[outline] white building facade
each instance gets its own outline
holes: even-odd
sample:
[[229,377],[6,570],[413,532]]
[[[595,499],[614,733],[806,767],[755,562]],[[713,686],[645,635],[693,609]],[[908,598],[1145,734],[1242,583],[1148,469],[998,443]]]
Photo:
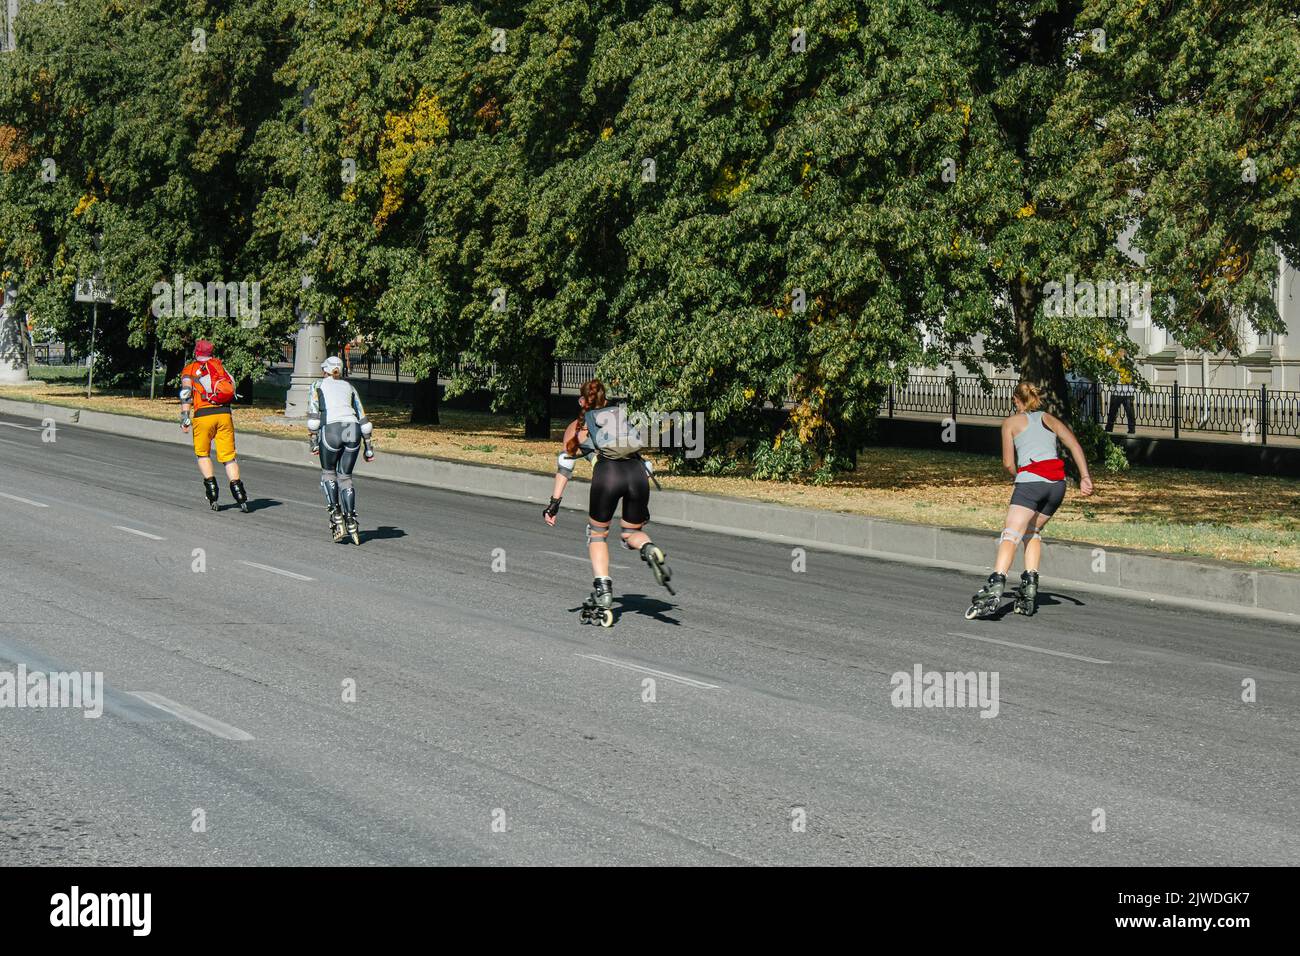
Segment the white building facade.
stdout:
[[[1150,385],[1246,389],[1267,386],[1269,390],[1300,392],[1300,271],[1283,259],[1274,292],[1276,306],[1285,328],[1284,332],[1259,334],[1244,320],[1239,328],[1240,354],[1224,352],[1210,353],[1184,346],[1144,315],[1131,316],[1127,332],[1135,347],[1131,351],[1143,376]],[[1015,369],[999,368],[985,363],[983,373],[996,378],[1016,377]],[[952,369],[945,365],[934,369],[912,369],[913,374],[947,373]],[[957,375],[971,374],[971,369],[957,367]],[[974,343],[977,354],[981,349],[978,338]]]

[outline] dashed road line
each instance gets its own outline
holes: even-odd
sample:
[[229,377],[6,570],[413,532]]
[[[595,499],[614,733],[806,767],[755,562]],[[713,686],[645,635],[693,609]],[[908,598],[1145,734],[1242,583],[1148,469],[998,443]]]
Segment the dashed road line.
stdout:
[[295,579],[309,582],[316,579],[293,572],[257,563],[246,561],[239,562],[253,568],[281,575]]
[[702,689],[718,689],[720,685],[713,684],[626,662],[598,655],[582,654],[577,654],[578,657],[641,673],[658,677],[685,685]]
[[223,739],[242,741],[250,741],[256,739],[245,731],[155,693],[149,692],[128,692],[132,696],[189,724]]
[[1070,659],[1101,665],[1110,664],[1114,662],[1065,652],[990,638],[957,632],[949,632],[951,636],[956,636],[978,641]]
[[36,507],[45,508],[49,508],[48,504],[36,501],[19,496],[6,493],[0,492],[0,497],[8,499]]
[[115,525],[113,528],[156,541],[162,541],[167,539],[160,536],[136,529],[124,526]]

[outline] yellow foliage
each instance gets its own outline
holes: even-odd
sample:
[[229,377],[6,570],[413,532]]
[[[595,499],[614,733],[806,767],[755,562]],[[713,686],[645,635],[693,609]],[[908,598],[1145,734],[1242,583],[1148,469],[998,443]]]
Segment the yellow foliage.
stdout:
[[379,146],[378,163],[383,185],[383,196],[381,206],[374,219],[375,229],[380,230],[403,203],[403,184],[408,173],[416,175],[426,174],[431,170],[430,156],[438,141],[446,137],[449,131],[449,118],[442,109],[437,94],[421,89],[410,111],[403,113],[388,113],[385,117],[385,129]]
[[98,201],[97,197],[89,194],[81,196],[72,214],[75,217],[79,217]]
[[603,140],[607,140],[611,138],[613,134],[613,129],[611,126],[607,126],[602,129],[599,137]]
[[1017,214],[1018,218],[1026,218],[1034,216],[1036,213],[1036,206],[1032,201],[1019,209]]
[[739,174],[731,165],[726,165],[722,169],[710,190],[710,196],[716,201],[726,200],[733,201],[746,191],[750,185],[749,180],[742,170]]

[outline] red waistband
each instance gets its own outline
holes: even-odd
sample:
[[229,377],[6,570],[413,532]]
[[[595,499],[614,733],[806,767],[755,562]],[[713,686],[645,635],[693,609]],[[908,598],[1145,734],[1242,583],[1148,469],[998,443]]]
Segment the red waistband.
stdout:
[[1065,479],[1065,462],[1059,458],[1054,458],[1031,462],[1027,465],[1019,468],[1018,473],[1027,472],[1037,475],[1051,481],[1059,481]]

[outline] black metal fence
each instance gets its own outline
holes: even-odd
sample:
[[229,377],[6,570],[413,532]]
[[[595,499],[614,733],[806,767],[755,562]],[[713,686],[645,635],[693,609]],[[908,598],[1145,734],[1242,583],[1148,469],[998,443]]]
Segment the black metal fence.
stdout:
[[61,367],[86,367],[86,357],[77,355],[60,342],[33,343],[34,362],[39,365]]
[[[1140,387],[1100,385],[1089,381],[1071,383],[1072,398],[1079,412],[1097,422],[1127,428],[1146,427],[1172,430],[1175,439],[1189,432],[1234,434],[1266,444],[1269,436],[1300,437],[1300,392],[1271,389],[1265,384],[1254,388],[1185,387],[1178,384]],[[1012,397],[1017,379],[991,379],[987,391],[975,376],[914,375],[902,386],[892,386],[882,403],[881,414],[891,417],[898,412],[974,417],[1001,418],[1013,412]]]

